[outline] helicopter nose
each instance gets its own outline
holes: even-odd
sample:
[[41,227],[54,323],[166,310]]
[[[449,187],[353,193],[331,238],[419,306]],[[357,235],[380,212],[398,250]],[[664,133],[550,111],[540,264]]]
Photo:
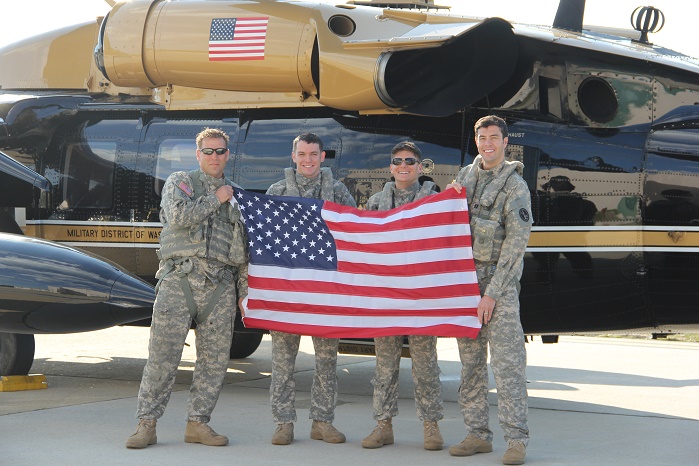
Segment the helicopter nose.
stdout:
[[112,307],[114,312],[128,312],[129,309],[135,309],[148,308],[152,306],[155,299],[155,292],[153,287],[149,284],[135,277],[125,274],[123,274],[115,280],[109,296],[108,302]]

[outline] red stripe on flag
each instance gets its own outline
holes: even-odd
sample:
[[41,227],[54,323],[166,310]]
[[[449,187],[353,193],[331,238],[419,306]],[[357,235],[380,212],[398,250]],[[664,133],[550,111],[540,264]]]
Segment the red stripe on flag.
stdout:
[[289,280],[249,276],[248,283],[251,288],[268,290],[287,291],[298,293],[315,293],[324,294],[373,297],[420,300],[445,298],[462,296],[465,294],[474,295],[480,292],[477,284],[466,284],[439,286],[434,286],[426,288],[407,286],[403,286],[399,288],[346,285],[310,280]]
[[423,309],[410,311],[397,309],[370,309],[340,306],[316,306],[304,304],[253,299],[248,301],[248,306],[252,309],[272,309],[276,312],[287,312],[305,314],[318,314],[330,316],[334,315],[341,316],[370,317],[454,317],[468,315],[476,316],[476,308],[432,309]]
[[[360,216],[366,218],[386,218],[390,216],[395,215],[400,212],[414,210],[422,206],[452,199],[466,199],[466,194],[463,188],[460,194],[453,189],[448,189],[436,195],[428,196],[418,200],[393,209],[382,211],[371,211],[361,210]],[[357,209],[350,206],[346,206],[335,203],[326,202],[323,209],[342,214],[353,214],[357,213]]]
[[428,213],[416,218],[404,218],[379,224],[377,223],[355,223],[350,221],[336,222],[330,221],[326,219],[326,223],[332,231],[348,233],[365,233],[394,231],[423,228],[427,226],[436,226],[458,224],[464,221],[464,212],[440,212],[438,213]]
[[372,243],[368,244],[352,242],[336,239],[336,248],[347,251],[357,251],[369,253],[391,253],[404,252],[427,251],[439,249],[462,247],[472,247],[470,236],[465,235],[457,236],[430,238],[408,241],[396,241],[393,243]]
[[264,60],[264,56],[236,57],[220,57],[210,56],[209,59],[211,61],[224,61],[245,60]]
[[249,43],[243,43],[236,41],[237,42],[223,43],[210,43],[210,53],[220,53],[223,51],[218,49],[240,48],[249,47],[264,47],[265,43],[264,41]]
[[465,327],[448,324],[421,327],[417,332],[415,328],[407,327],[373,328],[355,328],[324,326],[316,326],[285,323],[245,317],[244,321],[245,327],[266,329],[276,331],[328,338],[340,338],[344,337],[361,338],[372,338],[385,336],[406,335],[416,334],[421,335],[464,338],[462,337],[477,338],[479,328]]

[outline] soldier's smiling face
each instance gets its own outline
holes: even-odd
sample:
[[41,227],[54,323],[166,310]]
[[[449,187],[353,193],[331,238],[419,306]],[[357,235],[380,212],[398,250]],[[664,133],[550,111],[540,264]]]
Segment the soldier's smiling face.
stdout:
[[308,178],[315,178],[320,172],[321,168],[321,164],[324,160],[325,156],[325,151],[321,151],[318,143],[309,143],[302,140],[298,140],[295,151],[292,154],[292,159],[295,163],[297,172]]
[[488,169],[494,168],[502,162],[505,158],[505,147],[507,146],[508,138],[504,137],[500,129],[497,125],[490,125],[492,126],[482,127],[477,130],[476,139],[476,143],[478,151],[482,158],[482,162],[483,168]]
[[[409,187],[415,183],[422,172],[422,166],[419,156],[408,150],[401,150],[391,155],[391,160],[390,171],[394,178],[397,188],[402,189]],[[393,162],[401,161],[399,165],[394,164]],[[412,165],[408,164],[406,160],[412,163]]]

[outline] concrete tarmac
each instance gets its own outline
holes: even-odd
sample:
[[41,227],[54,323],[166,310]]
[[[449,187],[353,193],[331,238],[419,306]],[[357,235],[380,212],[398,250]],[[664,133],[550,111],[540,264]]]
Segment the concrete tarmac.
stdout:
[[[127,450],[123,442],[136,429],[135,408],[141,373],[147,356],[148,328],[117,327],[95,332],[65,335],[37,335],[36,357],[32,372],[47,375],[49,389],[0,393],[0,465],[31,465],[44,463],[62,465],[208,464],[285,465],[340,465],[390,464],[413,465],[499,465],[506,446],[497,419],[497,396],[491,374],[489,398],[495,452],[466,458],[451,457],[446,450],[434,452],[422,449],[422,423],[417,419],[412,393],[411,360],[401,361],[400,415],[394,419],[395,444],[375,450],[361,449],[361,440],[373,430],[371,380],[375,364],[373,357],[342,355],[338,359],[339,399],[334,425],[347,435],[347,444],[332,445],[310,439],[309,400],[314,361],[311,338],[303,337],[296,368],[298,422],[295,428],[295,441],[289,446],[274,446],[269,442],[275,427],[271,419],[268,394],[271,366],[271,341],[268,336],[250,359],[232,360],[210,426],[231,439],[229,447],[211,447],[184,443],[185,409],[195,356],[194,334],[190,332],[171,401],[157,427],[158,443],[143,450]],[[558,345],[543,344],[539,338],[527,344],[530,442],[527,454],[527,465],[699,465],[699,344],[663,341],[562,336]],[[438,347],[444,392],[445,418],[439,424],[447,447],[461,441],[466,433],[457,401],[460,364],[454,339],[440,339]]]

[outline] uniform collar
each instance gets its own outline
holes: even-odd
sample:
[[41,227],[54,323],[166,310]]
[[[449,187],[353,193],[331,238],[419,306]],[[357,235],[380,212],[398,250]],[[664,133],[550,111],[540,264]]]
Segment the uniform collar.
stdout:
[[219,178],[215,178],[207,174],[202,170],[200,170],[200,180],[206,184],[212,185],[220,187],[221,186],[225,183],[225,175]]
[[503,160],[501,163],[494,167],[490,169],[484,169],[482,166],[482,159],[477,166],[479,171],[479,174],[484,175],[490,175],[495,176],[499,174],[502,170],[505,165],[506,161],[507,160]]
[[296,171],[295,172],[295,177],[296,181],[299,186],[309,186],[320,181],[321,177],[319,172],[316,177],[312,178],[308,178],[300,174]]
[[394,193],[399,195],[401,194],[414,193],[418,191],[419,187],[420,187],[419,182],[416,181],[415,183],[408,187],[403,189],[397,188],[394,183],[393,189]]

